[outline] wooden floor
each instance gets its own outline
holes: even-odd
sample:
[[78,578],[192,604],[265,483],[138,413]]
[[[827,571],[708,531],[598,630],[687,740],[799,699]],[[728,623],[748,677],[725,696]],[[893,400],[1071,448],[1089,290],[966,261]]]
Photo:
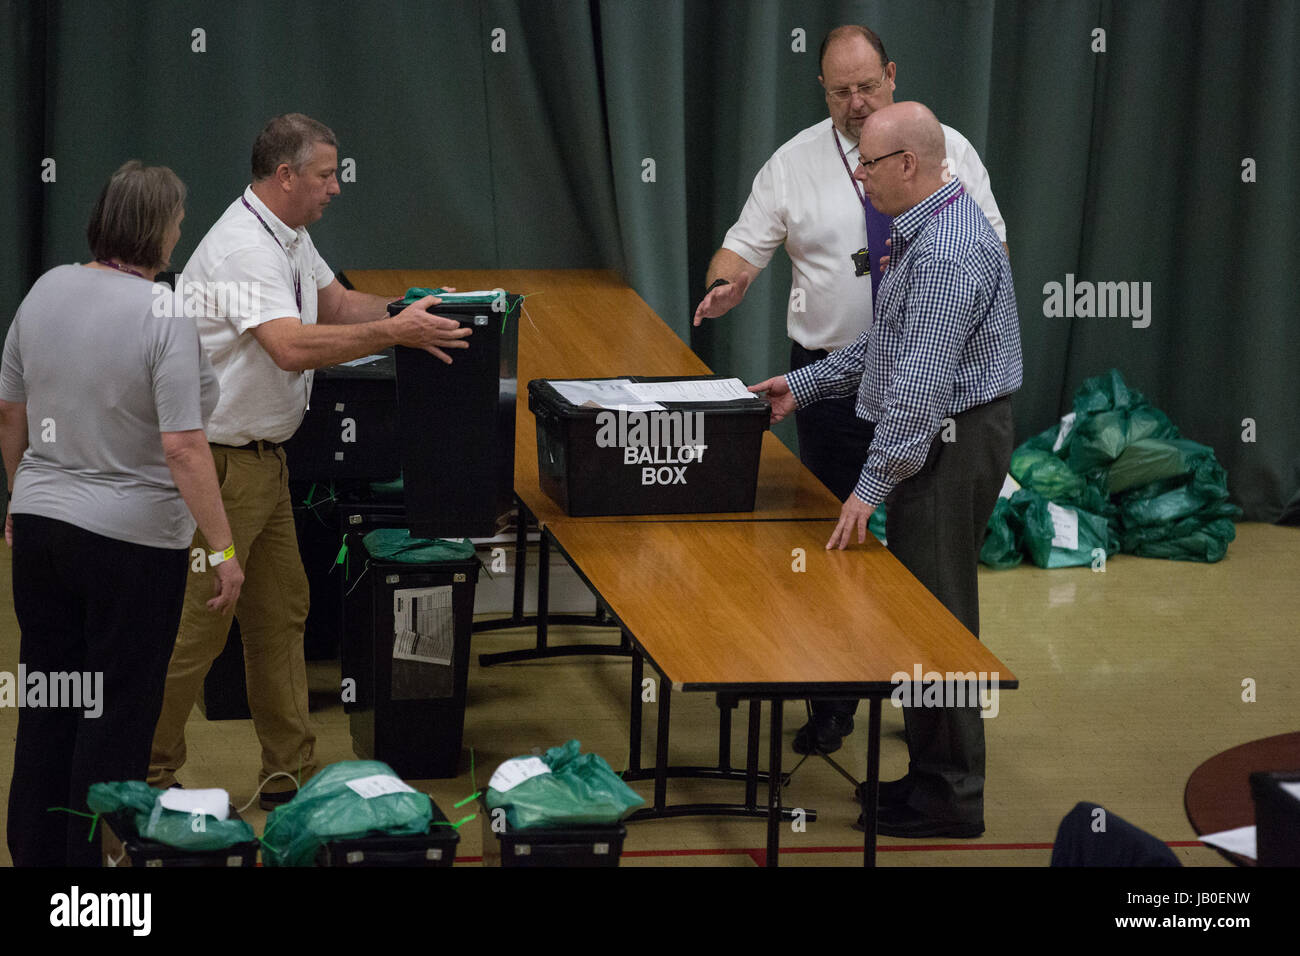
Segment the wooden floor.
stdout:
[[[1196,844],[1182,806],[1187,775],[1212,754],[1249,740],[1300,729],[1300,656],[1295,653],[1296,624],[1300,617],[1300,530],[1243,523],[1225,561],[1213,566],[1116,556],[1101,574],[1086,568],[1046,571],[1031,567],[980,574],[983,639],[1020,679],[1021,689],[1001,694],[998,717],[989,720],[985,835],[973,841],[879,841],[883,866],[1046,866],[1058,822],[1078,800],[1091,800],[1170,843],[1185,866],[1227,866],[1214,851]],[[577,738],[619,770],[626,766],[629,662],[623,659],[573,658],[471,670],[464,746],[474,748],[475,778],[410,782],[428,792],[453,821],[473,810],[451,806],[484,784],[500,760]],[[632,824],[622,860],[624,866],[753,866],[760,862],[765,830],[762,821],[698,817]],[[785,794],[786,806],[816,808],[819,818],[802,832],[782,831],[783,866],[857,865],[861,860],[861,835],[849,827],[858,812],[847,783],[819,760],[801,767]],[[207,722],[196,709],[188,725],[190,762],[180,775],[188,787],[225,786],[237,806],[249,801],[255,788],[259,747],[250,721]],[[706,764],[716,757],[716,708],[711,695],[676,694],[673,703],[673,762]],[[313,712],[319,724],[318,756],[322,764],[353,758],[347,718],[338,702],[339,666],[312,664]],[[0,671],[17,672],[18,633],[11,606],[9,552],[0,547]],[[892,779],[907,767],[901,712],[885,705],[882,775]],[[0,710],[0,824],[5,818],[18,711]],[[673,781],[669,801],[738,799],[738,786]],[[865,707],[864,718],[837,757],[859,778],[865,774]],[[530,646],[531,631],[477,634],[476,652]],[[462,826],[458,859],[473,864],[481,856],[482,832],[477,819]],[[617,632],[557,627],[552,642],[610,640]],[[784,712],[787,738],[804,722],[804,705],[791,703]],[[645,761],[652,759],[655,705],[646,705]],[[266,817],[254,806],[244,815],[260,834]],[[743,754],[743,720],[736,720],[733,753]],[[1243,680],[1256,682],[1256,702],[1243,702]],[[0,864],[10,865],[7,847],[0,846]],[[786,743],[787,770],[797,758]],[[652,784],[634,785],[649,798]]]

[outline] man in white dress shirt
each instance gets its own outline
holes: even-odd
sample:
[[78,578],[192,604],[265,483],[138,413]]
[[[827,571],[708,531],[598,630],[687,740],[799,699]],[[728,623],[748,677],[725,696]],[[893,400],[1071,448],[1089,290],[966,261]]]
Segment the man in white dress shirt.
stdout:
[[[450,363],[446,349],[468,348],[468,328],[425,311],[440,301],[431,295],[389,318],[385,299],[343,288],[306,232],[338,194],[336,137],[326,126],[300,113],[274,117],[257,137],[252,154],[252,181],[205,236],[176,282],[204,292],[204,314],[197,318],[201,340],[221,384],[221,398],[206,429],[235,543],[229,549],[245,570],[245,585],[236,608],[244,644],[249,706],[261,746],[262,809],[285,803],[316,769],[302,638],[308,607],[308,584],[298,551],[283,444],[296,432],[309,402],[313,369],[348,361],[399,344],[426,350]],[[163,707],[153,741],[149,783],[169,787],[186,760],[185,725],[211,663],[226,644],[229,620],[202,612],[214,578],[202,561],[191,566],[182,618],[168,672]]]
[[[888,59],[881,39],[864,25],[844,25],[831,30],[822,44],[819,61],[829,116],[784,143],[758,172],[744,209],[710,262],[706,277],[708,291],[695,312],[694,325],[734,309],[782,243],[792,262],[792,287],[787,306],[787,331],[792,341],[790,369],[798,369],[853,343],[872,322],[874,292],[879,282],[892,220],[872,208],[852,175],[858,163],[858,142],[864,120],[874,112],[893,103],[897,65]],[[853,397],[825,400],[795,413],[801,461],[843,502],[852,492],[867,456],[875,425],[856,416]],[[983,165],[971,144],[957,131],[943,125],[948,173],[958,178],[1005,245],[1006,231]],[[853,726],[851,711],[839,702],[814,703],[814,719],[795,735],[794,750],[833,752]]]

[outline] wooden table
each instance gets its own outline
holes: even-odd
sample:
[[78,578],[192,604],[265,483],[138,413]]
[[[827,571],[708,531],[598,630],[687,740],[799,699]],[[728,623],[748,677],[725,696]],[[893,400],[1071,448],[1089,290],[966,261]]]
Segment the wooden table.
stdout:
[[[751,810],[756,780],[756,710],[751,707],[746,805],[666,806],[668,724],[672,691],[712,691],[772,702],[768,781],[768,863],[776,866],[781,809],[782,703],[785,699],[863,697],[870,699],[864,863],[874,864],[881,700],[915,672],[988,675],[998,689],[1015,689],[1017,679],[875,540],[840,553],[823,550],[841,505],[771,433],[764,435],[756,510],[745,514],[570,518],[539,490],[535,424],[523,387],[518,398],[515,458],[515,491],[543,528],[608,609],[624,633],[622,648],[633,651],[632,710],[632,762],[629,778],[640,772],[640,676],[644,658],[661,673],[653,815]],[[592,271],[453,271],[349,271],[354,288],[396,298],[410,287],[453,286],[462,290],[498,288],[528,295],[519,330],[519,379],[708,374],[709,370],[653,312],[612,273]],[[803,548],[804,571],[794,571],[795,549]]]
[[[1250,773],[1260,771],[1293,771],[1300,768],[1300,733],[1289,733],[1253,741],[1227,750],[1210,758],[1197,767],[1189,777],[1184,793],[1185,811],[1197,836],[1255,825],[1255,809],[1249,781]],[[1228,860],[1238,865],[1255,866],[1257,861],[1214,847]]]

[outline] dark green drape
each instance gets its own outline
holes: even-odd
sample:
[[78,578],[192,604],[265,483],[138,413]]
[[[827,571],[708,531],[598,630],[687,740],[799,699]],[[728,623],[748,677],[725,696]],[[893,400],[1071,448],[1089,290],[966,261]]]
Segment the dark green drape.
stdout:
[[[1292,314],[1300,300],[1300,208],[1286,164],[1300,145],[1300,6],[1291,2],[1050,0],[815,3],[804,0],[441,0],[437,3],[257,2],[0,2],[0,106],[9,135],[1,139],[0,312],[6,324],[31,281],[56,263],[85,260],[84,221],[105,177],[127,157],[171,165],[191,188],[185,230],[174,260],[182,265],[204,231],[247,181],[251,140],[269,115],[294,109],[332,125],[357,174],[312,233],[333,267],[615,268],[715,369],[753,381],[784,369],[789,262],[781,252],[733,314],[692,331],[689,320],[709,257],[740,210],[755,172],[779,144],[825,115],[815,56],[824,31],[841,22],[864,22],[878,30],[898,68],[896,99],[919,99],[970,139],[985,162],[1008,228],[1025,351],[1025,384],[1015,403],[1021,439],[1056,420],[1083,379],[1116,366],[1191,437],[1215,447],[1248,518],[1271,520],[1300,503],[1300,391],[1294,382],[1300,339]],[[1139,329],[1123,318],[1052,318],[1044,314],[1044,285],[1071,275],[1090,282],[1151,282],[1151,323]],[[56,160],[56,182],[40,181],[45,158]],[[1241,181],[1245,159],[1255,162],[1257,182]],[[1105,30],[1105,53],[1092,50],[1097,29]],[[205,52],[193,51],[195,29],[204,30]]]

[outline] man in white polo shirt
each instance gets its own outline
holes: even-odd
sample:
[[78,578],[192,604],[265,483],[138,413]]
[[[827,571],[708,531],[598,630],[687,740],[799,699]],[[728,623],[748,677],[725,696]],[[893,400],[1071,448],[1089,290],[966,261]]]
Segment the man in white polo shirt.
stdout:
[[[742,300],[749,286],[783,243],[792,261],[792,286],[787,308],[787,329],[791,340],[791,371],[825,358],[832,351],[852,344],[872,322],[874,292],[880,280],[882,257],[887,257],[890,220],[870,206],[853,174],[859,160],[857,146],[864,120],[875,111],[893,103],[897,65],[889,60],[880,37],[863,25],[844,25],[831,30],[822,44],[819,63],[830,117],[804,130],[782,145],[758,172],[748,201],[711,261],[706,275],[707,293],[695,312],[694,324],[725,314]],[[820,402],[795,413],[800,459],[842,502],[852,492],[867,456],[874,425],[856,417],[853,396]],[[990,188],[987,172],[971,144],[958,132],[944,125],[948,172],[960,180],[1005,245],[1005,227]],[[832,703],[814,703],[814,720],[796,734],[795,751],[834,752],[854,722]]]
[[[257,138],[252,153],[252,183],[206,234],[177,280],[187,296],[197,289],[204,293],[204,314],[197,319],[201,340],[221,384],[221,397],[207,428],[237,556],[247,575],[236,609],[244,642],[249,705],[262,748],[263,809],[288,801],[314,770],[315,735],[309,718],[303,640],[309,593],[297,546],[283,445],[299,427],[310,396],[313,369],[348,361],[396,344],[423,348],[450,363],[445,349],[468,347],[469,329],[425,311],[440,300],[430,296],[390,318],[383,298],[343,289],[305,231],[340,191],[337,179],[337,139],[327,127],[299,113],[272,118]],[[203,613],[215,577],[192,565],[180,627],[169,667],[163,707],[153,742],[149,783],[169,787],[186,758],[184,727],[211,663],[224,647],[230,620]]]

